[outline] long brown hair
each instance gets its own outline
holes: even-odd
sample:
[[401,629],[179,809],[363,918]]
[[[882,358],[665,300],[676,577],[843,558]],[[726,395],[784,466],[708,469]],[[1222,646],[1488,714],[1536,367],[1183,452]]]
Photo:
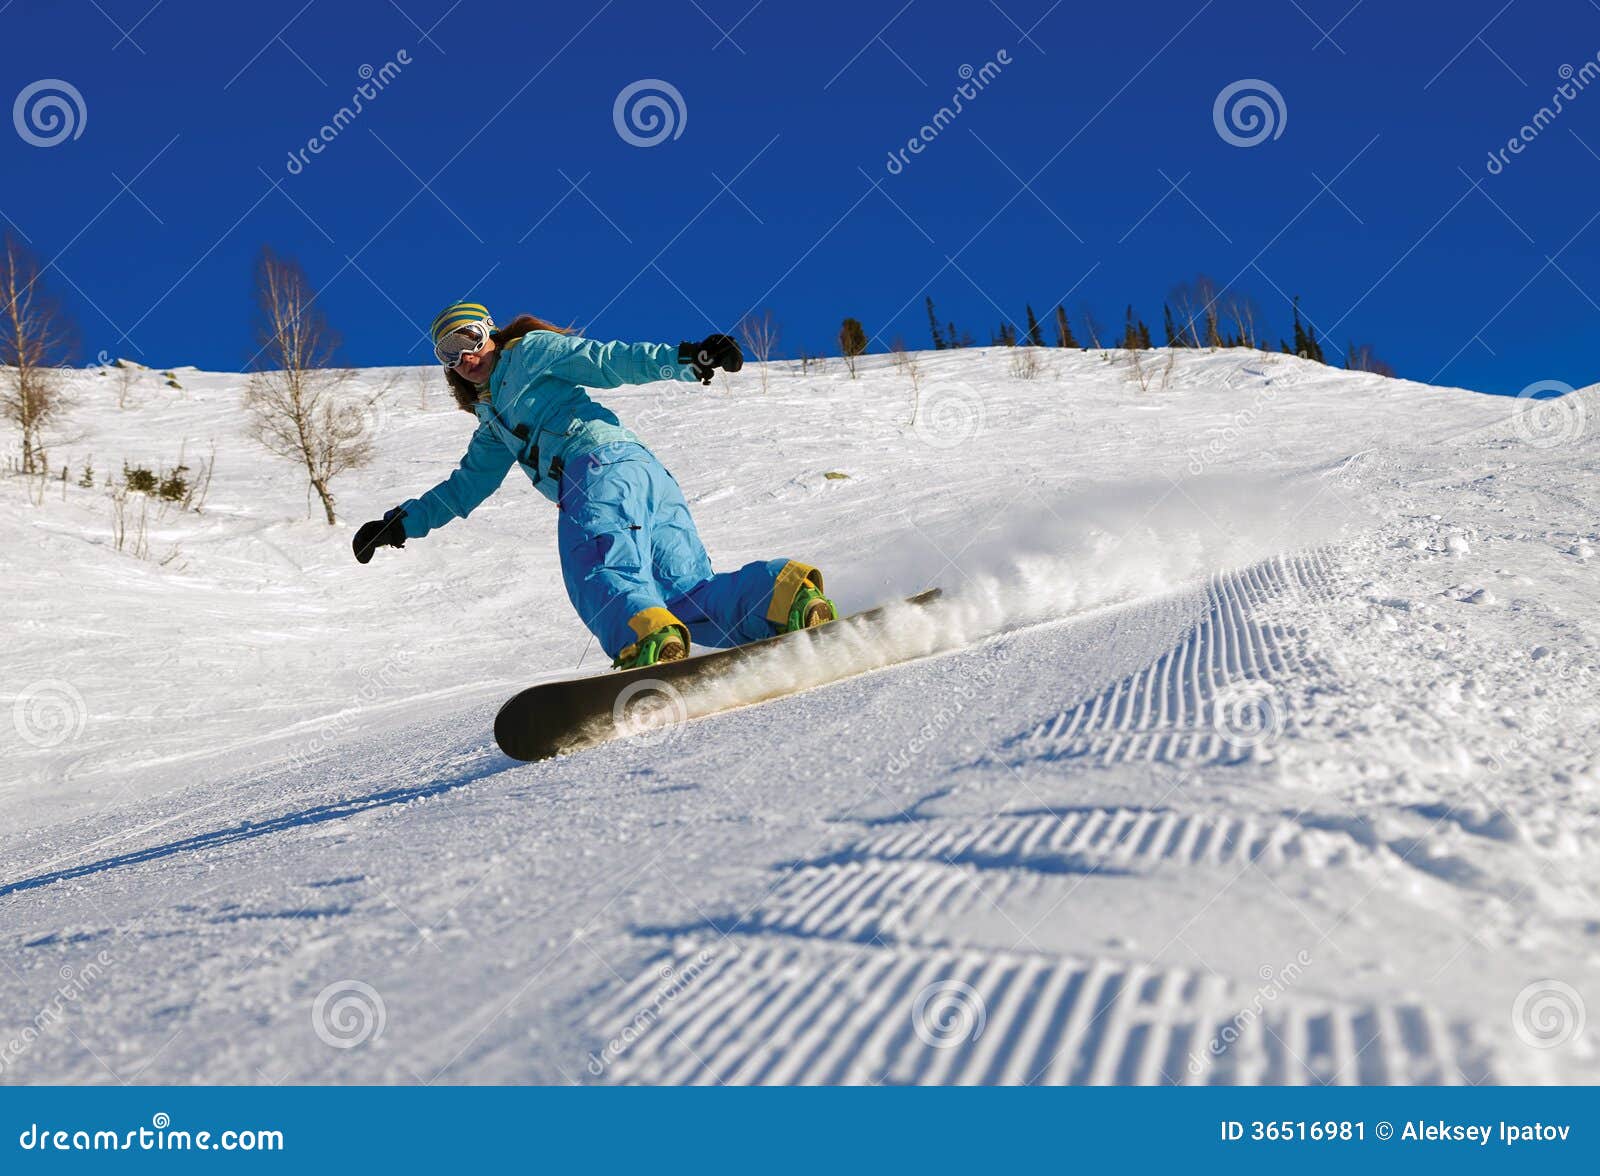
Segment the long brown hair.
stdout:
[[[522,314],[515,317],[511,322],[491,333],[490,337],[499,349],[503,349],[509,344],[533,331],[546,331],[563,334],[571,333],[571,329],[558,326],[531,314]],[[447,382],[459,408],[470,413],[478,401],[480,389],[454,370],[444,369]]]

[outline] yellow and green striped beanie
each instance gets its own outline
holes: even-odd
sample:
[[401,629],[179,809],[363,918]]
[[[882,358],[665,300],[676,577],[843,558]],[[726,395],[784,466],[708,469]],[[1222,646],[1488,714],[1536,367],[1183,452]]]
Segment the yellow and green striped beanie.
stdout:
[[447,307],[433,321],[430,332],[432,341],[436,345],[444,338],[466,324],[487,321],[493,327],[493,322],[488,310],[484,305],[473,302],[457,302]]

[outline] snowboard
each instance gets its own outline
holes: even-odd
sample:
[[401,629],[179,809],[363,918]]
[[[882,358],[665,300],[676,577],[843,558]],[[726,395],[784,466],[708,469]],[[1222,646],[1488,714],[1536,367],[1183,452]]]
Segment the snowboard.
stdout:
[[[825,656],[830,642],[881,621],[891,606],[881,605],[819,626],[651,666],[542,683],[523,690],[504,703],[494,721],[496,744],[507,756],[531,763],[620,738],[634,737],[644,741],[662,737],[692,716],[698,718],[724,709],[763,702],[824,683],[814,682],[795,689],[775,680],[771,690],[746,693],[722,707],[709,700],[718,681],[746,668],[758,673],[763,659],[782,659],[800,642]],[[904,604],[922,608],[940,597],[940,589],[932,588],[905,599]]]

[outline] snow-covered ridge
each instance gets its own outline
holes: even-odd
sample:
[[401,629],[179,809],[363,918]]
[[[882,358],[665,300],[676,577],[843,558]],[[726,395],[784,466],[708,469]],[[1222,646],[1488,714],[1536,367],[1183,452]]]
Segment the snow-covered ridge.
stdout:
[[[321,523],[298,473],[247,439],[236,373],[149,373],[128,395],[115,375],[73,375],[77,403],[49,457],[68,482],[0,479],[0,535],[10,590],[0,702],[14,717],[0,799],[8,830],[0,928],[20,976],[2,999],[13,1022],[31,1020],[61,966],[103,949],[116,961],[76,1006],[74,1029],[124,1078],[1014,1081],[1593,1080],[1594,1030],[1548,1049],[1527,1044],[1535,981],[1593,993],[1599,753],[1600,610],[1593,593],[1596,391],[1543,408],[1251,352],[1047,352],[1030,379],[1003,348],[863,359],[860,372],[774,363],[765,394],[753,365],[705,390],[657,384],[602,395],[673,469],[719,565],[784,554],[818,563],[847,610],[938,583],[951,599],[931,630],[910,619],[883,638],[930,659],[544,765],[510,768],[488,738],[493,707],[515,687],[602,663],[565,600],[554,550],[554,510],[516,476],[471,518],[359,567],[348,552],[352,526],[425,489],[454,466],[471,428],[430,368],[369,371],[359,381],[393,391],[371,420],[379,460],[334,484],[344,526]],[[210,454],[216,471],[201,511],[149,508],[146,559],[116,549],[104,476],[127,462],[162,468]],[[381,994],[388,1026],[380,1048],[327,1049],[308,1021],[317,994],[354,977]],[[36,1041],[4,1078],[111,1080],[62,1032]],[[922,994],[921,1017],[946,1000],[971,1039],[929,1045],[912,1019]],[[661,1026],[635,1042],[622,1032],[643,1009]],[[819,1006],[826,978],[860,999]],[[686,979],[662,996],[663,961]]]

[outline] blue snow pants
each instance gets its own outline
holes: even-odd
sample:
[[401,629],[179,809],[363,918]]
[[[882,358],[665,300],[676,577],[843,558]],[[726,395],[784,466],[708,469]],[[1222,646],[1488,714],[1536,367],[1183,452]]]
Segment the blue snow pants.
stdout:
[[784,559],[753,562],[734,572],[714,573],[679,486],[652,452],[634,442],[613,442],[598,447],[567,465],[560,475],[558,541],[565,586],[572,605],[610,658],[671,619],[684,623],[696,645],[726,647],[764,638],[780,632],[798,588],[809,578],[821,585],[815,569]]

